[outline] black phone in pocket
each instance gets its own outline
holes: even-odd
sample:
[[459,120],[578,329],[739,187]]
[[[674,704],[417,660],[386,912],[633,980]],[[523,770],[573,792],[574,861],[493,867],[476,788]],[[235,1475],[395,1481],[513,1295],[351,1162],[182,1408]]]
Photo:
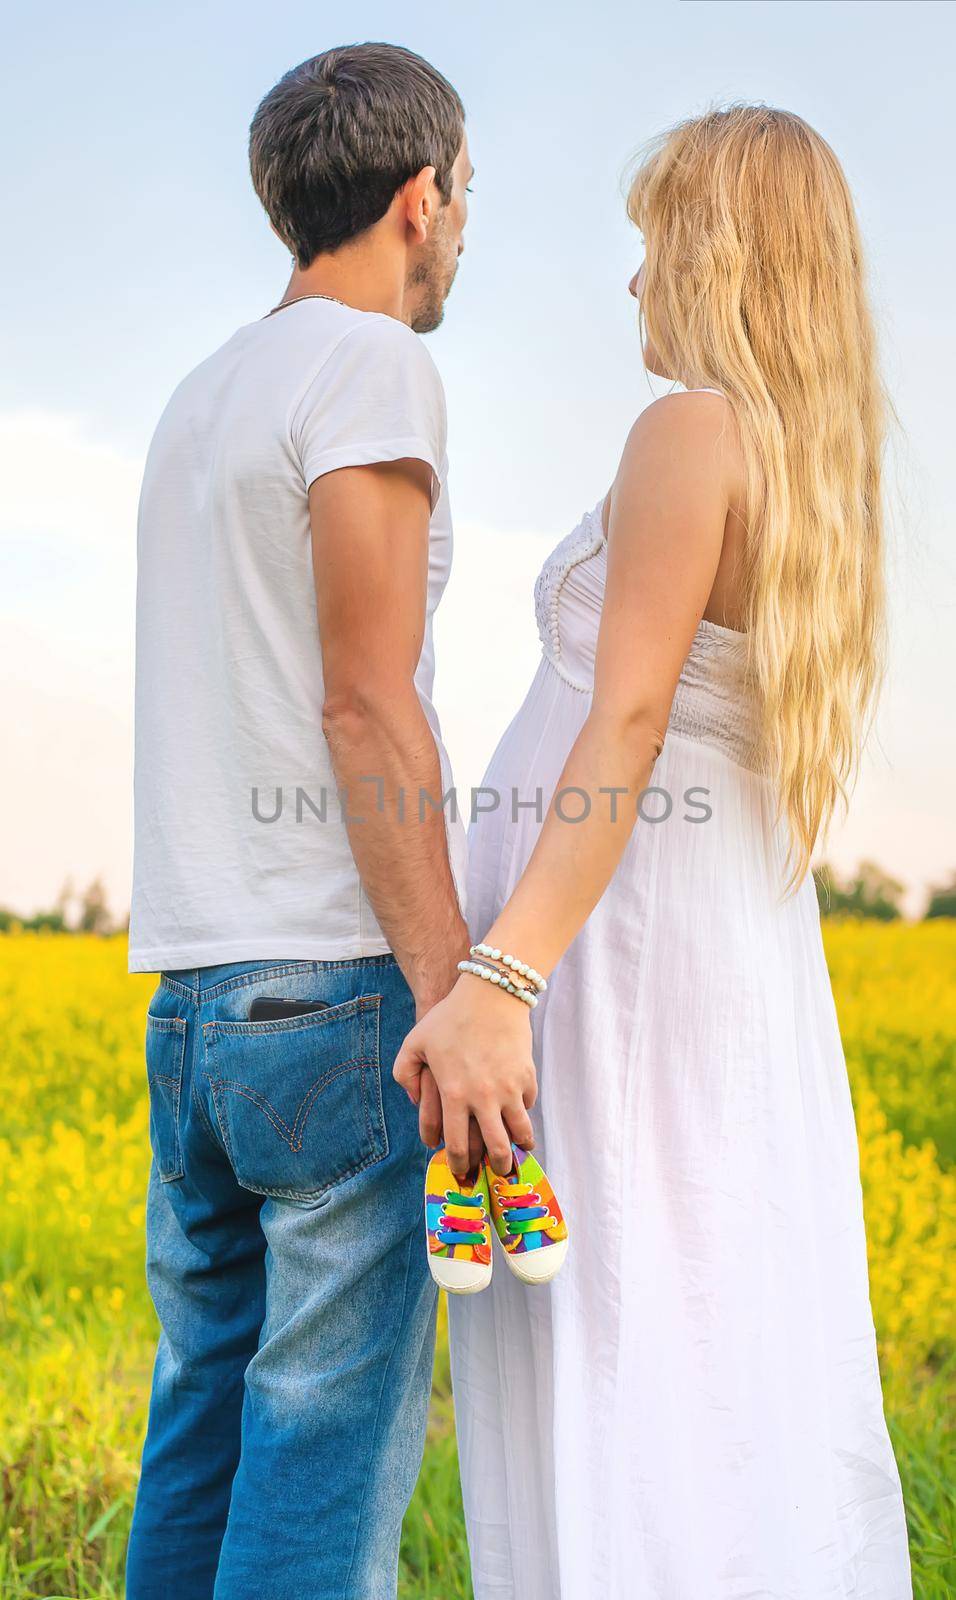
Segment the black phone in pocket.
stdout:
[[256,997],[250,1005],[249,1020],[255,1022],[262,1022],[286,1019],[305,1015],[329,1008],[329,1003],[322,1001],[300,1001],[275,997]]

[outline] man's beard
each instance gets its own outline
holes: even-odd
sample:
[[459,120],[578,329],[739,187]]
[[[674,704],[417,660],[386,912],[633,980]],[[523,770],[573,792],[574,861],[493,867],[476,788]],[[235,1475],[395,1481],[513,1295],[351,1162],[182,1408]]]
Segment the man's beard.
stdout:
[[437,328],[443,319],[445,303],[457,271],[457,257],[450,261],[446,258],[444,231],[436,236],[427,256],[418,261],[409,281],[409,287],[416,292],[418,302],[413,315],[411,325],[416,333],[428,333]]

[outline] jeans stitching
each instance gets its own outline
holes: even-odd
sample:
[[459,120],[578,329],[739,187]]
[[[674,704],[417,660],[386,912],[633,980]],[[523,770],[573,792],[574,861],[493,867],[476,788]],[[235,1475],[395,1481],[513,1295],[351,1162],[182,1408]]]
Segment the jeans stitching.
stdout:
[[387,1149],[375,1150],[364,1159],[337,1172],[333,1178],[316,1189],[289,1188],[261,1184],[254,1187],[243,1182],[237,1173],[231,1147],[223,1127],[222,1137],[227,1154],[232,1165],[235,1178],[240,1187],[254,1194],[259,1194],[272,1198],[282,1198],[300,1201],[313,1200],[329,1193],[346,1181],[385,1159],[388,1153]]
[[382,995],[360,995],[310,1013],[295,1017],[278,1018],[270,1021],[255,1022],[239,1019],[214,1019],[202,1023],[204,1036],[219,1031],[228,1036],[254,1039],[272,1034],[289,1035],[308,1030],[314,1030],[346,1019],[381,1002]]
[[[290,962],[258,968],[222,981],[208,989],[200,990],[202,1003],[230,990],[275,977],[298,973],[313,973],[320,975],[325,972],[335,973],[397,965],[394,955],[384,954],[362,958],[326,961],[311,961]],[[161,981],[178,982],[164,977]]]
[[179,980],[169,977],[165,974],[160,974],[160,986],[167,988],[180,996],[193,1001],[198,997],[199,991],[184,984]]
[[268,978],[300,972],[312,972],[318,975],[324,972],[332,973],[399,966],[393,953],[384,953],[372,956],[334,960],[324,960],[289,962],[263,966],[225,980],[206,990],[188,985],[164,972],[160,972],[160,985],[192,1001],[202,1002],[235,988]]
[[[154,1156],[157,1171],[162,1182],[167,1183],[182,1179],[186,1170],[179,1124],[187,1031],[186,1019],[155,1017],[147,1014],[147,1039],[150,1031],[179,1039],[178,1060],[179,1066],[178,1075],[150,1071],[147,1059],[147,1085],[162,1084],[171,1090],[172,1097],[173,1163],[164,1170],[158,1157]],[[150,1094],[150,1109],[155,1112],[154,1097]]]
[[376,1099],[376,1123],[380,1140],[384,1145],[386,1156],[390,1148],[388,1141],[388,1129],[385,1125],[385,1100],[382,1091],[382,1008],[376,1005],[376,1074],[372,1080],[372,1090]]
[[[262,1185],[252,1188],[242,1183],[238,1171],[234,1149],[227,1130],[228,1124],[221,1111],[217,1086],[233,1087],[256,1105],[243,1086],[234,1086],[232,1080],[214,1078],[209,1066],[216,1037],[215,1031],[219,1024],[212,1021],[203,1025],[204,1076],[212,1089],[214,1107],[221,1140],[237,1181],[250,1192],[263,1194],[273,1198],[285,1198],[295,1200],[308,1200],[320,1197],[350,1178],[385,1159],[388,1154],[388,1142],[383,1123],[381,1136],[377,1146],[374,1136],[371,1141],[372,1148],[366,1158],[345,1168],[320,1187],[307,1190]],[[362,996],[356,1002],[363,1024],[369,1001],[374,1003],[376,1015],[380,1014],[381,996]],[[373,1064],[351,1060],[336,1076],[342,1076],[345,1071]],[[260,1106],[269,1121],[274,1119]],[[332,1079],[325,1079],[326,1086]]]
[[[361,1083],[362,1105],[369,1147],[374,1147],[375,1142],[371,1122],[368,1100],[368,1088],[366,1078],[365,1040],[367,1012],[364,1008],[360,1015],[360,1055],[362,1059]],[[380,1068],[380,1064],[368,1062],[373,1071]]]
[[[261,1194],[271,1198],[289,1199],[296,1201],[314,1200],[330,1193],[346,1181],[385,1159],[387,1152],[375,1152],[366,1159],[350,1166],[337,1173],[334,1179],[317,1189],[308,1190],[281,1188],[262,1185],[255,1189],[248,1189],[250,1193]],[[240,1188],[248,1187],[240,1182]]]
[[[242,1096],[254,1104],[273,1125],[294,1152],[300,1151],[302,1147],[301,1137],[297,1138],[296,1130],[300,1125],[298,1112],[295,1125],[290,1129],[269,1101],[247,1086],[225,1078],[210,1079],[212,1091],[222,1088]],[[328,1085],[350,1072],[372,1066],[372,1063],[358,1057],[339,1064],[324,1077],[312,1085],[305,1098],[310,1103],[301,1123],[303,1129],[316,1098]]]
[[234,1174],[238,1180],[235,1156],[227,1129],[227,1123],[222,1114],[215,1083],[210,1077],[209,1081],[212,1093],[213,1104],[223,1146]]
[[191,1098],[199,1116],[214,1145],[219,1145],[222,1141],[217,1139],[199,1094],[197,1081],[194,1076],[191,1088]]

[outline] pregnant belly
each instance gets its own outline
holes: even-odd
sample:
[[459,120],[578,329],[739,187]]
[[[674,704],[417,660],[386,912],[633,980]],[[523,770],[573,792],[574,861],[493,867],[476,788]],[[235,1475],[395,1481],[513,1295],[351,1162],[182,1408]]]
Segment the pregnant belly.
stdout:
[[[643,879],[669,880],[669,894],[705,902],[714,895],[733,895],[741,882],[757,878],[762,899],[772,879],[777,895],[781,845],[774,822],[773,796],[767,781],[728,757],[724,751],[670,730],[640,804],[635,827],[602,904],[606,913],[621,896],[631,910],[641,902]],[[475,937],[481,938],[514,888],[531,855],[550,805],[568,826],[580,821],[583,809],[611,805],[610,796],[570,789],[555,797],[563,767],[590,709],[591,697],[569,685],[543,658],[524,702],[499,743],[475,799],[469,838],[468,907]]]
[[536,790],[543,789],[546,807],[571,748],[585,721],[591,705],[591,696],[569,686],[544,656],[523,703],[496,748],[483,779],[483,786],[500,793],[502,808],[510,814],[513,808],[511,790],[517,790],[517,801],[535,801]]
[[[590,696],[571,688],[543,657],[525,700],[500,741],[486,771],[480,790],[473,797],[469,844],[468,902],[469,922],[474,936],[480,938],[514,887],[534,847],[569,752],[584,723],[590,707]],[[580,811],[581,797],[567,796],[568,817]]]

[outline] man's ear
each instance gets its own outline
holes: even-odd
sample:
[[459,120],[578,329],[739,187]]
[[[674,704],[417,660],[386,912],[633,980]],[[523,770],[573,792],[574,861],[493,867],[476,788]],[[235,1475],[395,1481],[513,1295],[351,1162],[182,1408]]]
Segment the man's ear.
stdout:
[[417,243],[421,244],[425,242],[439,198],[436,183],[436,169],[432,166],[426,166],[403,186],[406,221],[413,232]]

